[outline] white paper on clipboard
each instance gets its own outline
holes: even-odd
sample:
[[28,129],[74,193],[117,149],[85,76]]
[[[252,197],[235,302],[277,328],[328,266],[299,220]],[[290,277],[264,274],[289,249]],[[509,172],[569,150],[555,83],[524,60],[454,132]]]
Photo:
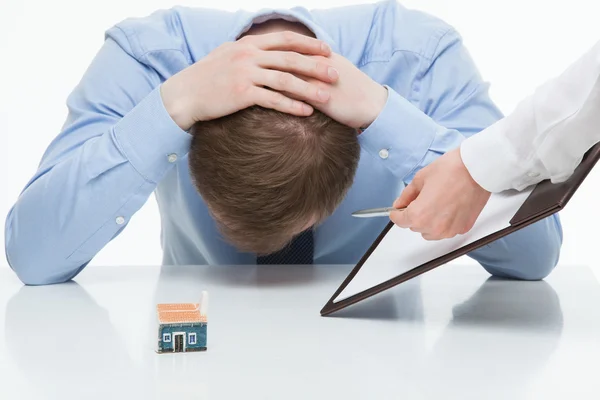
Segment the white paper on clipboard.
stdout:
[[514,191],[508,191],[492,195],[479,217],[473,228],[466,234],[457,236],[453,238],[436,241],[428,241],[422,238],[421,234],[394,225],[364,263],[352,280],[333,301],[335,303],[367,290],[414,268],[451,252],[510,226],[510,221],[532,192],[535,187],[531,188],[520,192]]

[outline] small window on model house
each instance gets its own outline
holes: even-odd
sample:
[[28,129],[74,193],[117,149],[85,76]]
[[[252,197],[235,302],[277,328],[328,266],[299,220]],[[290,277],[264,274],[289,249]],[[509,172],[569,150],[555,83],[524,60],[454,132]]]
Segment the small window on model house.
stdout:
[[197,340],[196,335],[196,333],[190,333],[188,336],[188,341],[190,345],[193,345],[197,343],[196,340]]
[[171,334],[169,333],[164,333],[163,336],[163,342],[171,342]]

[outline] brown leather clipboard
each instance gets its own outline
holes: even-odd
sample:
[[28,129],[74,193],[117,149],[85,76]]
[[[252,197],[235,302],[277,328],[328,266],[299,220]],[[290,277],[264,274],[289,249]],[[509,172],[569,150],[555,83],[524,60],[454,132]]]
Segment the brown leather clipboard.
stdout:
[[561,183],[553,184],[548,180],[540,182],[534,189],[529,196],[510,221],[510,226],[451,252],[414,268],[384,282],[340,301],[334,302],[337,297],[352,280],[392,227],[393,223],[389,223],[383,230],[320,312],[322,316],[328,315],[393,287],[449,262],[474,250],[558,212],[564,208],[600,158],[600,142],[588,150],[582,161],[568,180]]

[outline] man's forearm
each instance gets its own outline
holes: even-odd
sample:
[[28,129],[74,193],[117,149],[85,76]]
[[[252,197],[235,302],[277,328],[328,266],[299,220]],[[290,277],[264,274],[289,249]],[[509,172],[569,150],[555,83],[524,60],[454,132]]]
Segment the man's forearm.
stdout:
[[415,106],[411,104],[394,90],[388,87],[388,99],[383,109],[376,119],[359,136],[359,141],[365,150],[380,160],[400,180],[406,180],[412,172],[420,166],[439,132],[443,130],[449,138],[448,142],[456,142],[457,147],[463,138],[459,132],[441,127]]
[[158,88],[112,128],[100,136],[89,140],[68,154],[63,160],[46,168],[44,162],[32,181],[26,188],[8,215],[6,226],[6,252],[9,263],[23,282],[29,284],[44,284],[62,282],[70,279],[125,227],[133,215],[146,201],[155,188],[157,183],[178,158],[184,158],[189,146],[189,135],[178,128],[163,109]]
[[[358,137],[364,149],[375,157],[379,158],[394,175],[405,182],[410,182],[417,172],[443,154],[458,147],[466,137],[475,135],[501,118],[502,114],[490,99],[487,89],[488,85],[483,82],[460,37],[454,30],[450,29],[439,37],[433,53],[420,63],[420,70],[415,76],[410,85],[412,91],[406,92],[407,98],[401,96],[402,88],[388,87],[388,101],[375,121]],[[393,66],[398,65],[398,74],[402,73],[402,65],[407,61],[403,54],[399,54],[391,62]]]

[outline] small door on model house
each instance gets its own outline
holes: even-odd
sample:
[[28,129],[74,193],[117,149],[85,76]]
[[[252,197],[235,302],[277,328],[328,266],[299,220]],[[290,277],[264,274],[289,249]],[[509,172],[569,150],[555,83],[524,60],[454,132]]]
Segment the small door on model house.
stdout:
[[184,352],[185,348],[185,334],[186,333],[183,332],[179,333],[174,333],[174,341],[173,346],[174,352]]

